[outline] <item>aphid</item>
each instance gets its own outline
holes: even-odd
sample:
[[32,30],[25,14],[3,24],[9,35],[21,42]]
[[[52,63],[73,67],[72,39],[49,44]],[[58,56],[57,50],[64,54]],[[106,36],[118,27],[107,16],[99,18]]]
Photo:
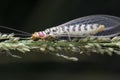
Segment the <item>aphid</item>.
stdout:
[[45,39],[51,37],[55,38],[56,37],[80,37],[93,36],[91,35],[95,36],[110,37],[112,37],[120,34],[120,18],[118,17],[107,15],[91,15],[93,16],[88,16],[76,19],[73,20],[58,26],[47,29],[43,31],[35,32],[34,35],[33,33],[31,38],[34,40],[37,39]]
[[15,35],[31,36],[31,40],[32,38],[33,40],[40,39],[46,39],[50,38],[63,37],[69,37],[67,38],[74,37],[79,37],[77,38],[81,37],[94,36],[100,37],[98,36],[107,37],[112,37],[116,36],[120,34],[120,18],[118,17],[107,15],[90,15],[92,16],[88,16],[72,20],[68,22],[61,25],[56,26],[56,27],[49,28],[43,31],[39,31],[32,34],[32,37],[31,34],[31,33],[26,32],[19,30],[14,29],[12,28],[1,26],[0,27],[3,28],[9,29],[15,31],[22,33],[23,34],[15,34]]

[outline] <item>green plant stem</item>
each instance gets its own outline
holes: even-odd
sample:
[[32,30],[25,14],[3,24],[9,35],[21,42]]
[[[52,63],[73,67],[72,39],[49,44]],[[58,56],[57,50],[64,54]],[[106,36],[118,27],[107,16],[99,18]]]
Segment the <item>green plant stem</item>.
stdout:
[[55,41],[51,40],[50,41],[42,40],[34,41],[30,39],[22,40],[21,41],[20,37],[14,37],[14,34],[8,34],[10,35],[5,34],[1,34],[0,37],[1,42],[0,43],[0,53],[5,53],[10,54],[14,57],[18,57],[19,59],[19,56],[9,53],[13,50],[18,51],[19,51],[23,53],[32,51],[37,50],[41,53],[42,51],[42,53],[46,53],[58,56],[58,57],[62,57],[69,60],[77,61],[78,59],[77,57],[67,55],[65,54],[69,54],[71,55],[71,53],[74,54],[88,54],[92,53],[105,54],[105,53],[109,55],[112,55],[114,53],[120,55],[120,36],[112,38],[113,39],[100,37],[98,38],[88,37],[77,40],[78,39],[73,39],[72,41],[62,40],[53,40]]

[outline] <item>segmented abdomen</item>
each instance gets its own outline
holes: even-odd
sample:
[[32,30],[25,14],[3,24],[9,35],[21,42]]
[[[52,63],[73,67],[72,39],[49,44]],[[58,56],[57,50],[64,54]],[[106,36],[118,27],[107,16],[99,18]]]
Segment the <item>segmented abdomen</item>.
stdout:
[[120,18],[118,17],[107,15],[90,15],[92,16],[88,16],[76,19],[73,20],[61,25],[58,26],[62,27],[71,25],[82,24],[93,24],[104,25],[105,27],[104,31],[101,32],[96,34],[97,36],[101,36],[101,35],[103,36],[107,36],[108,34],[108,36],[113,34],[120,33]]
[[68,35],[72,37],[83,37],[95,34],[104,30],[104,25],[94,24],[73,24],[75,25],[70,25],[62,27],[61,26],[55,27],[45,30],[46,34],[48,32],[50,32],[50,35],[60,37],[67,37]]
[[[97,33],[100,32],[100,25],[98,24],[75,24],[73,25],[66,26],[62,27],[59,27],[60,32],[59,30],[60,37],[61,36],[65,36],[70,35],[72,37],[82,37],[92,35]],[[102,28],[101,30],[103,30]]]

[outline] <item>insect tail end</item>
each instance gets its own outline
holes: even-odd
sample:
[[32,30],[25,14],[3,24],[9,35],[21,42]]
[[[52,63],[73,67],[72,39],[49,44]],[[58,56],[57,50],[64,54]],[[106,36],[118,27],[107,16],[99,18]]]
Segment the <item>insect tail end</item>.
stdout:
[[97,31],[98,32],[102,32],[105,28],[105,26],[104,25],[100,25]]
[[105,28],[105,26],[103,25],[99,25],[99,27],[91,32],[91,34],[96,34],[103,31]]

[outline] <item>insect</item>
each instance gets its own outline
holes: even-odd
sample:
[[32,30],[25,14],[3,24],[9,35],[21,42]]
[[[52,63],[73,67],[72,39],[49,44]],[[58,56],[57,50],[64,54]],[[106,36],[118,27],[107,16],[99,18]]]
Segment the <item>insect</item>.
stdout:
[[[87,16],[72,20],[68,22],[61,25],[56,26],[51,28],[49,28],[43,31],[39,31],[32,34],[31,39],[35,40],[38,39],[56,38],[57,37],[80,37],[95,36],[100,37],[98,36],[107,37],[112,37],[116,36],[120,34],[120,18],[118,17],[107,15],[90,15],[92,16]],[[23,33],[27,35],[31,35],[30,33],[24,32],[19,30],[11,29],[22,33]],[[1,27],[4,28],[6,27]]]
[[31,37],[33,40],[38,39],[45,39],[51,37],[55,38],[56,37],[84,37],[93,35],[96,36],[108,37],[112,37],[120,34],[120,18],[118,17],[107,15],[90,15],[92,16],[88,16],[76,19],[73,20],[68,22],[61,25],[59,25],[55,27],[50,28],[43,31],[35,32],[34,35],[33,33]]

